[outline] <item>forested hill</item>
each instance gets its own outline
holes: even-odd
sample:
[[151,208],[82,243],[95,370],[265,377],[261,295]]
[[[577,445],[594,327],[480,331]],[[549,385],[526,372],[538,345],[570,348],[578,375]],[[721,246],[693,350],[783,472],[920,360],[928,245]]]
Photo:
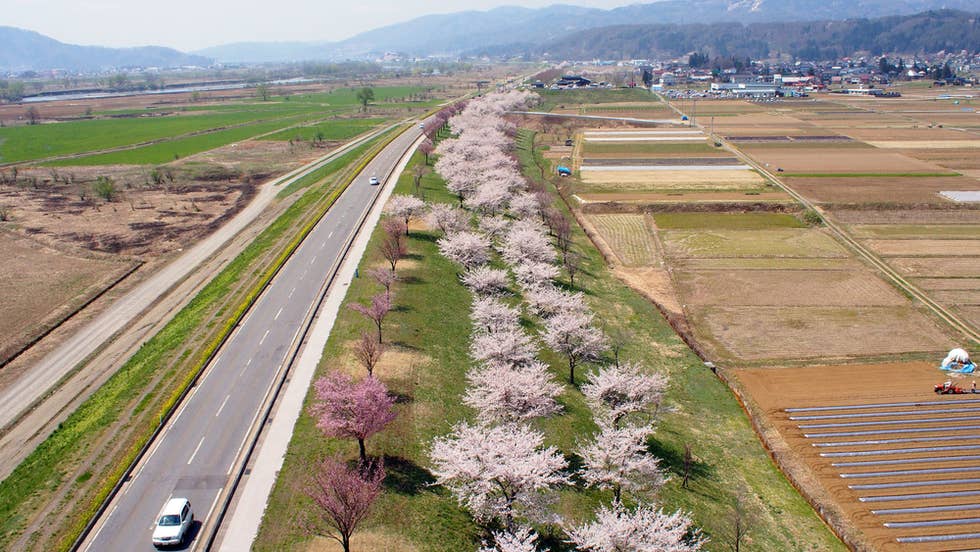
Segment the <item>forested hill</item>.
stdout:
[[94,46],[82,46],[63,43],[36,32],[10,27],[0,26],[0,70],[22,71],[27,70],[60,69],[75,71],[85,71],[138,66],[145,67],[167,67],[187,65],[210,66],[211,60],[201,56],[189,55],[170,48],[151,46],[132,48],[110,48]]
[[553,59],[646,59],[666,55],[677,56],[692,52],[702,52],[712,56],[730,56],[760,58],[777,53],[788,54],[804,59],[817,60],[836,59],[862,52],[873,54],[907,54],[968,51],[973,52],[980,50],[980,14],[949,10],[936,10],[913,15],[839,21],[760,23],[743,24],[737,23],[696,24],[618,25],[587,30],[529,49],[525,46],[506,47],[494,53],[520,54],[527,51],[539,55],[546,53]]

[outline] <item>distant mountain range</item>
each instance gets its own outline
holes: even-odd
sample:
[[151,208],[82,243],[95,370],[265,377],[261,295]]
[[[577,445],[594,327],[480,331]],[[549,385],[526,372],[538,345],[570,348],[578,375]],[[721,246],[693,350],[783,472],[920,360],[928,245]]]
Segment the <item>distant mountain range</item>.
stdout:
[[[794,47],[778,35],[779,27],[756,27],[757,23],[841,20],[911,14],[946,8],[976,12],[978,0],[710,0],[663,0],[607,10],[566,5],[554,5],[538,9],[512,7],[424,16],[405,22],[368,31],[339,42],[256,42],[226,44],[186,54],[169,48],[149,47],[119,49],[64,44],[34,32],[0,26],[0,70],[61,69],[88,71],[133,66],[158,66],[209,65],[213,60],[226,63],[369,59],[391,51],[420,57],[432,55],[553,53],[560,57],[647,57],[652,52],[718,47],[712,33],[721,27],[703,27],[715,23],[747,23],[753,26],[729,25],[729,29],[743,29],[741,37],[752,41],[755,53],[765,47],[764,40],[772,40],[780,51],[790,52]],[[826,31],[813,35],[842,41],[842,47],[850,47],[853,37]],[[920,39],[915,28],[906,28],[902,34],[891,32],[892,41]],[[886,27],[860,26],[860,31],[878,36],[890,34]],[[684,40],[673,46],[665,32],[683,29]],[[633,33],[642,33],[653,47],[642,47]],[[921,40],[913,50],[936,51]],[[751,34],[761,29],[773,29],[765,36]],[[952,43],[962,43],[964,37],[950,36]],[[809,27],[786,27],[793,33]],[[978,42],[966,42],[964,48],[975,48]],[[963,24],[956,29],[976,29],[970,26]],[[642,29],[636,26],[662,25]],[[928,44],[943,44],[937,39]]]
[[755,23],[726,23],[673,25],[624,25],[591,29],[545,44],[522,48],[504,46],[496,55],[526,53],[538,57],[546,54],[552,59],[654,59],[700,51],[712,57],[764,58],[777,54],[786,54],[806,60],[834,60],[864,51],[874,55],[971,51],[976,52],[980,46],[980,14],[951,10],[939,10],[912,15],[838,21]]
[[212,60],[204,56],[188,54],[166,47],[150,46],[131,48],[112,48],[66,44],[35,32],[6,26],[0,26],[0,70],[16,71],[52,69],[63,69],[75,71],[96,71],[104,69],[140,66],[142,67],[205,66],[212,65]]
[[252,43],[230,44],[194,52],[227,62],[270,61],[296,61],[310,59],[345,59],[375,56],[388,52],[400,52],[418,56],[527,50],[564,38],[572,39],[585,30],[616,25],[643,24],[734,23],[835,20],[909,14],[944,8],[974,11],[978,8],[976,0],[663,0],[658,2],[634,5],[608,10],[565,5],[555,5],[538,9],[503,7],[485,11],[467,11],[448,14],[423,16],[406,22],[375,29],[336,43]]

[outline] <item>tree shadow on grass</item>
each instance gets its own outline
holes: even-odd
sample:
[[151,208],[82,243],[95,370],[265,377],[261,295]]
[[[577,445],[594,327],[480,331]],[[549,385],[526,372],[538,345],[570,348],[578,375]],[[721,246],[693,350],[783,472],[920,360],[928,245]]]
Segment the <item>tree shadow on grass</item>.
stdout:
[[416,495],[428,488],[435,483],[435,478],[425,469],[419,466],[410,460],[401,457],[385,455],[384,462],[386,476],[383,484],[386,490],[400,494],[409,495]]
[[[662,467],[666,470],[674,474],[679,478],[683,478],[685,470],[684,453],[684,449],[676,449],[659,441],[654,438],[647,440],[647,451],[658,458]],[[711,478],[714,474],[714,468],[708,464],[698,459],[696,451],[692,451],[694,455],[694,460],[691,465],[690,470],[690,480],[693,481],[703,478]]]
[[410,235],[410,239],[414,240],[423,241],[434,243],[440,238],[434,234],[428,233],[424,233],[415,231]]
[[398,282],[404,284],[411,285],[422,284],[427,282],[425,280],[417,276],[412,275],[408,276],[401,276],[400,274]]

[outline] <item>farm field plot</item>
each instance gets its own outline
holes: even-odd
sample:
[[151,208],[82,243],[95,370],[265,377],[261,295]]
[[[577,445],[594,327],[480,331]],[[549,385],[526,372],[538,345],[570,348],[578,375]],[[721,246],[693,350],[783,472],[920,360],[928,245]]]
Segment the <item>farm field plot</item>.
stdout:
[[311,141],[317,137],[317,133],[322,134],[322,140],[345,140],[367,131],[385,122],[388,119],[376,118],[368,119],[344,119],[324,121],[311,125],[288,129],[281,132],[262,137],[263,140],[274,140],[285,141],[297,139]]
[[694,272],[683,271],[676,274],[680,289],[688,305],[707,306],[836,306],[847,307],[856,305],[869,306],[901,306],[907,304],[906,300],[885,282],[868,272],[856,271],[852,270],[818,270],[754,269],[702,270]]
[[772,361],[782,359],[817,359],[850,358],[873,355],[930,352],[937,354],[955,345],[930,319],[910,306],[884,307],[865,306],[825,307],[706,306],[688,311],[702,342],[708,345],[720,358],[732,362]]
[[926,238],[955,239],[977,239],[980,235],[980,225],[953,224],[945,225],[941,224],[927,225],[908,225],[896,224],[894,225],[853,225],[851,229],[854,236],[860,238],[883,238],[906,239]]
[[975,235],[973,240],[962,239],[958,240],[918,239],[902,239],[892,240],[874,239],[866,240],[865,244],[869,246],[879,254],[886,257],[897,256],[908,256],[941,257],[956,255],[971,256],[980,256],[980,235]]
[[941,167],[898,154],[875,150],[856,150],[848,148],[828,148],[810,152],[804,149],[791,151],[772,148],[753,148],[750,155],[761,163],[781,168],[788,173],[821,173],[825,174],[842,173],[919,173],[934,174],[948,172]]
[[646,142],[642,143],[604,142],[592,142],[586,141],[582,149],[585,156],[592,156],[606,154],[626,154],[633,156],[660,154],[676,155],[681,154],[689,154],[693,156],[700,156],[721,151],[727,156],[731,153],[709,145],[705,140],[686,142]]
[[980,275],[980,263],[977,258],[949,256],[945,257],[893,257],[888,260],[890,264],[904,274],[911,277],[975,277]]
[[[980,401],[975,395],[935,396],[930,390],[945,377],[930,361],[866,365],[814,366],[780,369],[738,369],[732,371],[752,410],[762,423],[768,444],[797,474],[803,469],[802,487],[819,504],[833,509],[837,523],[846,525],[867,548],[886,552],[956,550],[975,549],[980,543],[975,533],[980,533],[977,474],[979,469],[980,432],[973,429],[980,414]],[[918,536],[920,542],[901,542]]]
[[685,190],[752,190],[764,187],[765,181],[759,174],[751,170],[722,170],[702,169],[700,170],[640,170],[618,171],[590,170],[582,172],[582,181],[586,186],[586,191]]
[[[924,161],[936,164],[944,167],[965,174],[969,174],[965,171],[977,171],[980,167],[980,151],[973,148],[969,149],[955,148],[944,149],[940,148],[934,148],[930,149],[924,149],[898,150],[903,154]],[[980,174],[973,174],[974,177],[980,177]]]
[[597,230],[619,259],[622,264],[628,266],[637,266],[652,265],[658,262],[659,258],[655,241],[650,228],[651,221],[646,215],[624,214],[593,215],[588,217]]
[[41,244],[31,239],[4,231],[0,235],[0,258],[5,259],[0,268],[0,294],[4,299],[0,304],[0,361],[6,361],[10,355],[56,321],[78,307],[125,273],[133,265],[132,261],[119,258],[115,259],[99,256],[67,253]]
[[980,291],[980,277],[975,278],[921,278],[915,279],[915,283],[922,288],[932,290],[971,290]]
[[863,140],[876,142],[903,141],[927,141],[937,143],[942,143],[950,141],[969,140],[976,140],[978,136],[952,129],[919,127],[920,128],[893,128],[883,127],[881,128],[855,128],[843,130],[841,132],[857,140]]
[[695,202],[699,203],[758,202],[788,202],[792,201],[791,197],[784,192],[779,191],[773,192],[747,191],[738,192],[726,191],[709,191],[705,192],[688,191],[666,192],[633,192],[629,193],[613,192],[578,193],[574,195],[582,204],[609,202],[632,203],[688,203]]
[[730,166],[735,165],[744,166],[743,162],[736,157],[730,156],[698,157],[639,157],[599,158],[593,157],[582,159],[582,166],[597,167],[636,166],[678,166],[691,165]]
[[866,143],[881,149],[967,149],[980,148],[980,140],[906,140],[872,141],[870,140]]
[[955,224],[980,225],[980,210],[965,209],[953,210],[925,209],[887,209],[875,210],[853,209],[838,209],[833,212],[836,219],[848,224],[868,224],[885,225],[894,224],[901,225],[936,224],[951,225]]
[[[812,201],[820,203],[848,203],[852,204],[875,203],[950,204],[951,201],[939,195],[939,192],[966,186],[976,185],[977,181],[967,177],[921,177],[881,176],[856,178],[852,177],[824,177],[814,178],[789,176],[783,180],[796,191]],[[873,213],[868,214],[873,217]]]
[[666,252],[670,258],[704,257],[802,257],[806,258],[823,257],[849,257],[845,249],[829,236],[820,230],[806,228],[773,228],[762,230],[725,230],[715,229],[693,230],[666,230],[662,232]]
[[695,108],[695,102],[683,100],[670,102],[686,114],[696,113],[699,117],[705,114],[712,113],[720,113],[724,114],[731,113],[758,113],[767,111],[772,107],[753,103],[742,100],[715,100],[699,101]]

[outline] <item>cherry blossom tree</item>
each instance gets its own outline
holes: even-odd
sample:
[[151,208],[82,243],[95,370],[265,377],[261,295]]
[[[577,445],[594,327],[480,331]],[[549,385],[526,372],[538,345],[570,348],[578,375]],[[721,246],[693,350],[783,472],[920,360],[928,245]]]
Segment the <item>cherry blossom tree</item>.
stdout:
[[531,221],[515,221],[505,237],[501,252],[502,256],[509,264],[514,265],[524,262],[554,263],[557,256],[541,226]]
[[487,333],[501,332],[519,327],[520,313],[516,308],[511,307],[494,297],[475,297],[470,315],[475,331]]
[[637,426],[625,425],[619,428],[607,421],[597,420],[600,430],[592,442],[579,449],[579,454],[583,460],[582,478],[590,485],[602,489],[611,489],[614,494],[614,500],[620,503],[622,490],[633,492],[643,490],[654,492],[660,489],[665,481],[665,476],[658,463],[657,459],[646,452],[646,439],[653,431],[652,425]]
[[581,292],[571,293],[560,289],[552,285],[541,285],[524,289],[524,297],[533,312],[542,317],[547,318],[562,312],[587,313],[589,310]]
[[385,211],[390,215],[404,220],[404,225],[405,233],[408,234],[408,226],[411,219],[423,213],[425,205],[423,201],[416,197],[408,195],[395,194],[391,196],[387,204]]
[[511,365],[530,364],[535,358],[535,348],[531,339],[523,329],[517,327],[503,331],[491,333],[478,333],[473,336],[470,347],[471,356],[475,361]]
[[469,219],[471,215],[462,209],[443,203],[431,203],[426,216],[426,222],[430,227],[438,229],[444,234],[448,234],[464,230],[469,227]]
[[474,293],[478,295],[491,296],[499,296],[507,293],[510,284],[505,270],[492,268],[488,266],[484,265],[475,268],[467,272],[462,278],[463,283]]
[[563,392],[562,386],[556,383],[548,370],[548,365],[538,361],[533,361],[527,364],[515,366],[490,362],[469,372],[468,379],[470,384],[463,400],[465,404],[477,410],[479,419],[483,422],[488,423],[523,421],[556,413],[561,409],[555,399]]
[[606,340],[601,331],[592,325],[593,315],[590,313],[560,312],[545,320],[546,327],[543,337],[544,342],[554,351],[568,358],[569,374],[569,383],[575,384],[575,369],[578,364],[598,360],[606,347]]
[[370,305],[363,305],[359,303],[351,303],[347,306],[353,310],[360,313],[375,323],[377,330],[377,337],[378,343],[382,343],[382,324],[384,319],[390,311],[392,306],[391,299],[391,295],[387,293],[381,293],[372,297]]
[[316,425],[328,436],[357,439],[361,461],[366,461],[365,440],[386,427],[396,417],[393,408],[394,398],[389,395],[386,386],[374,377],[370,376],[356,383],[348,375],[338,371],[334,371],[314,382],[316,401],[311,407],[311,413],[316,420]]
[[640,506],[633,510],[628,510],[618,503],[613,503],[611,507],[600,507],[596,514],[596,521],[576,527],[572,527],[567,530],[570,539],[579,549],[588,552],[694,552],[700,550],[706,541],[697,529],[692,529],[692,522],[687,516],[679,511],[669,515],[648,506]]
[[437,241],[438,248],[441,254],[452,261],[457,263],[467,270],[486,264],[489,260],[490,250],[489,240],[481,234],[463,231],[447,235]]
[[368,270],[368,275],[375,279],[385,290],[386,294],[390,300],[391,288],[394,283],[398,281],[398,276],[393,270],[389,270],[382,268],[374,268]]
[[646,373],[636,364],[625,362],[620,364],[603,367],[591,375],[581,389],[589,405],[596,417],[617,426],[621,424],[626,417],[632,414],[645,413],[660,403],[668,382],[667,378],[660,373],[650,374]]
[[435,146],[430,136],[423,140],[420,144],[418,148],[419,152],[423,154],[425,158],[425,164],[428,165],[429,163],[429,157],[435,150]]
[[339,542],[345,552],[350,552],[350,539],[360,523],[369,515],[373,504],[381,492],[385,471],[382,463],[363,463],[352,469],[339,457],[326,457],[316,465],[310,481],[306,488],[306,493],[317,507],[320,519],[329,527],[328,536]]
[[522,526],[512,533],[506,531],[493,533],[493,543],[484,542],[479,552],[539,552],[536,543],[538,536],[530,527]]
[[553,264],[529,260],[518,264],[514,268],[514,276],[518,283],[525,289],[543,286],[552,282],[559,274],[559,269]]
[[363,332],[352,348],[352,352],[354,356],[367,370],[369,376],[372,376],[374,368],[380,360],[386,348],[382,343],[378,342],[370,332]]
[[450,434],[434,440],[431,451],[432,470],[437,482],[450,490],[461,506],[469,510],[478,522],[485,523],[500,518],[508,529],[513,530],[515,516],[522,514],[522,509],[533,508],[538,502],[538,494],[569,481],[563,471],[567,466],[565,459],[555,447],[543,447],[544,434],[523,424],[504,424],[493,427],[463,423],[455,426]]
[[506,231],[510,224],[509,220],[502,216],[483,216],[479,218],[478,223],[479,228],[486,236],[492,240],[501,235]]
[[536,195],[529,193],[520,193],[511,198],[509,206],[509,210],[514,217],[518,219],[531,219],[539,213],[540,209],[540,204]]
[[464,204],[469,208],[475,211],[492,215],[504,209],[512,195],[505,182],[495,180],[485,182],[478,186],[470,196],[465,199]]

